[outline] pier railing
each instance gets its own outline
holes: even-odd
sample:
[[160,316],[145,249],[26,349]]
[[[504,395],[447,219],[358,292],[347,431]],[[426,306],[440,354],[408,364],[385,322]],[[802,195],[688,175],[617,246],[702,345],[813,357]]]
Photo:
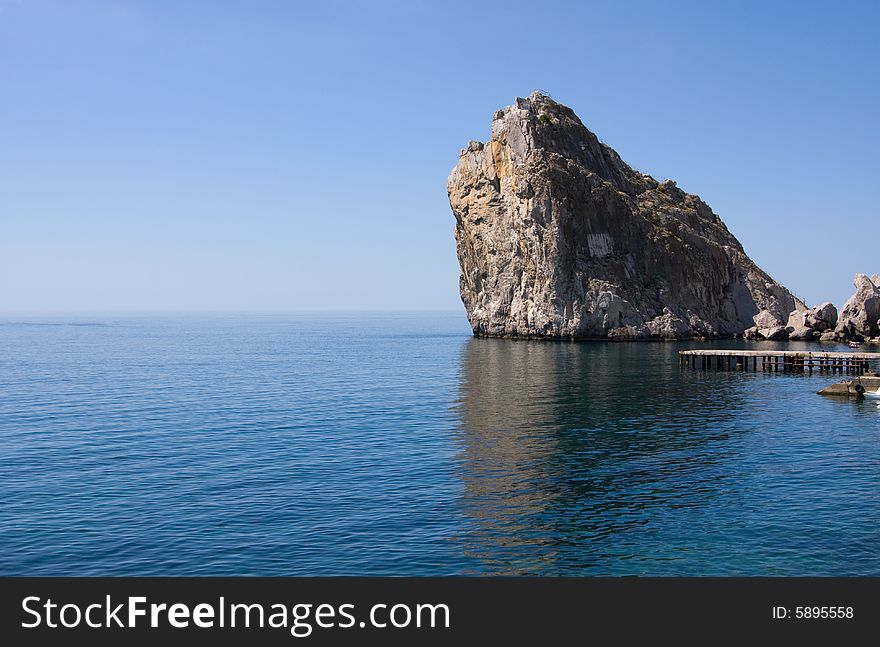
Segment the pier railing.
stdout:
[[679,352],[681,368],[754,371],[761,370],[765,372],[804,372],[835,373],[861,375],[869,370],[872,362],[880,362],[880,353],[846,352],[819,352],[768,350],[749,351],[743,350],[685,350]]

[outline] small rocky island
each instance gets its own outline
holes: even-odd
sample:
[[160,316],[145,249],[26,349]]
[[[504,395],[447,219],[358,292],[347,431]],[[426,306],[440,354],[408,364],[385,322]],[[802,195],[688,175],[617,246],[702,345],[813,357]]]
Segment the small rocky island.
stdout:
[[[756,339],[810,338],[831,333],[842,339],[876,333],[878,314],[872,310],[861,316],[863,300],[844,307],[839,321],[833,304],[810,309],[756,265],[717,215],[698,197],[680,190],[673,181],[660,182],[629,167],[614,150],[599,141],[569,108],[538,92],[494,114],[491,140],[484,144],[473,140],[462,153],[446,184],[455,221],[455,237],[461,270],[460,293],[476,336],[554,339],[676,339],[750,336]],[[869,288],[857,277],[857,288],[870,300]],[[880,307],[880,288],[867,278],[877,296]]]

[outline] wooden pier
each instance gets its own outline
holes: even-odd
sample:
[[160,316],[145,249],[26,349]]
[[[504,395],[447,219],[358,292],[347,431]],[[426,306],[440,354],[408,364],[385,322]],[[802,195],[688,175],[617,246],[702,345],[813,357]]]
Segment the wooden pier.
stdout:
[[689,350],[679,351],[681,368],[754,371],[779,372],[837,373],[855,375],[862,375],[870,369],[871,362],[880,362],[880,353],[846,352],[816,352],[773,350]]

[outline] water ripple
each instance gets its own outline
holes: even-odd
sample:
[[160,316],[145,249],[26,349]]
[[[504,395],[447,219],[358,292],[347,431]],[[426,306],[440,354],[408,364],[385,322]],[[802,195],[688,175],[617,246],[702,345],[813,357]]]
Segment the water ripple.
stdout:
[[471,339],[461,315],[306,315],[0,322],[0,488],[0,575],[398,575],[421,574],[880,575],[880,408],[876,402],[842,402],[821,398],[813,392],[833,378],[678,370],[676,344],[550,344]]

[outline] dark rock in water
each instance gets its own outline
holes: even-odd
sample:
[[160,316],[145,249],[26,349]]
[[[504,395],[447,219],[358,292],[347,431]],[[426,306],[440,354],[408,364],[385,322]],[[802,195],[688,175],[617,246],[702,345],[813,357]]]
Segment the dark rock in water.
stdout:
[[865,274],[856,274],[854,281],[856,292],[846,303],[841,311],[835,331],[841,339],[862,339],[880,334],[880,286]]
[[863,397],[867,389],[873,390],[880,387],[880,379],[872,377],[863,377],[858,380],[846,379],[828,386],[817,392],[819,395],[841,397],[846,397],[854,399],[859,399]]
[[489,143],[470,142],[448,180],[449,200],[456,219],[455,236],[461,269],[460,292],[475,335],[558,339],[732,337],[751,327],[756,314],[766,309],[778,323],[787,320],[788,314],[802,304],[752,262],[726,226],[699,197],[684,192],[671,181],[662,182],[632,169],[583,125],[572,110],[539,93],[495,113]]

